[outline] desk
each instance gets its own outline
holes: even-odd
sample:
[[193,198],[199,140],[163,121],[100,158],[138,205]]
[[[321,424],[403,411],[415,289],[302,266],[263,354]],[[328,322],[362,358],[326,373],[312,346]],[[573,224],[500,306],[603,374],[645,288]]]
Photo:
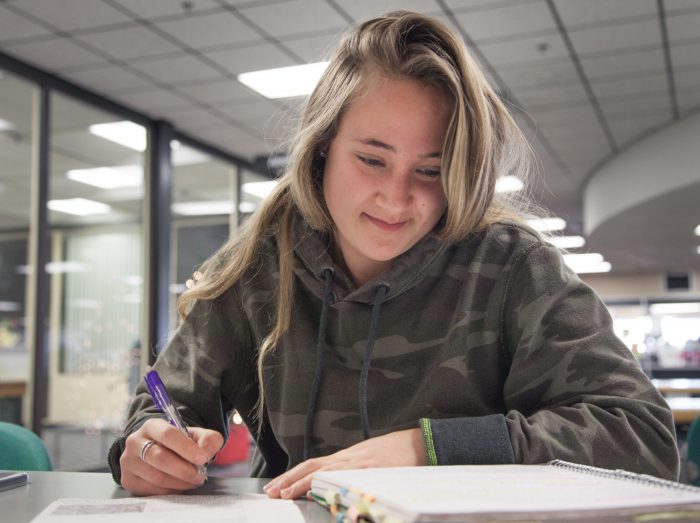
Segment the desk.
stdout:
[[660,393],[664,395],[675,394],[681,394],[700,395],[700,379],[696,378],[691,379],[685,378],[675,378],[671,379],[653,379],[652,382]]
[[[60,498],[99,498],[112,499],[129,497],[127,493],[115,484],[108,473],[52,472],[29,472],[30,478],[28,485],[0,492],[0,511],[3,523],[26,523],[35,517],[50,503]],[[262,493],[262,487],[267,481],[247,478],[210,478],[204,487],[191,492],[198,494],[209,494]],[[296,502],[307,522],[318,523],[329,523],[332,519],[330,513],[321,506],[309,501],[301,500]]]
[[665,398],[673,413],[674,421],[676,425],[688,424],[692,422],[696,417],[700,416],[700,397],[676,397],[673,396]]

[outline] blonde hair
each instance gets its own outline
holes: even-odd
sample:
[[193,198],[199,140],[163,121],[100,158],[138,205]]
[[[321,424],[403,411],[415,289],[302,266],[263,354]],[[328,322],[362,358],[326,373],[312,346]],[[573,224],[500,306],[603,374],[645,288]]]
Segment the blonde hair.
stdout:
[[272,234],[276,237],[279,260],[279,292],[274,326],[259,346],[257,362],[260,397],[257,415],[260,424],[264,407],[263,364],[266,356],[289,328],[293,301],[293,255],[291,225],[296,210],[313,229],[333,234],[333,223],[325,204],[322,191],[324,155],[336,133],[341,117],[369,74],[413,80],[440,88],[450,100],[452,112],[446,135],[442,157],[442,182],[447,201],[446,212],[435,233],[447,242],[456,242],[500,219],[518,219],[522,202],[507,200],[495,191],[496,177],[514,173],[524,179],[530,167],[530,150],[516,123],[487,80],[459,37],[441,22],[421,14],[398,11],[364,22],[345,34],[305,107],[297,134],[292,142],[289,165],[274,191],[242,227],[238,234],[221,247],[201,268],[203,276],[194,287],[183,294],[177,305],[182,318],[196,301],[214,299],[237,282],[256,260],[261,237]]

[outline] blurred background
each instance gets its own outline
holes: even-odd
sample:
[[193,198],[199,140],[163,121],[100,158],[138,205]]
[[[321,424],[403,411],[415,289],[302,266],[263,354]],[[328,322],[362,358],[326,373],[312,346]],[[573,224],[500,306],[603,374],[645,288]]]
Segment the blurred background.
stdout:
[[[700,392],[700,166],[697,160],[700,130],[700,1],[696,0],[220,0],[1,0],[0,5],[0,419],[32,427],[48,445],[57,470],[104,470],[106,449],[122,424],[132,391],[176,324],[175,301],[194,271],[259,204],[286,163],[285,142],[293,132],[297,113],[339,36],[349,25],[399,7],[440,17],[460,34],[531,141],[539,162],[531,180],[502,179],[498,190],[525,190],[552,215],[550,221],[535,224],[567,252],[566,260],[606,301],[618,333],[649,375],[657,381],[677,408],[679,435],[700,411],[694,396]],[[225,465],[230,474],[246,473],[247,439],[244,429],[234,428],[237,443]],[[294,78],[273,76],[271,84],[259,83],[272,74],[301,73],[301,85]]]

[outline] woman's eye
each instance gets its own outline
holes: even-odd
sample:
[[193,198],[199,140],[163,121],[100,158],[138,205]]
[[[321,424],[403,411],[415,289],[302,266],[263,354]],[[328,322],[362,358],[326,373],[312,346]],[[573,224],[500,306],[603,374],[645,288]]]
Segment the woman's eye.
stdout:
[[359,160],[363,163],[369,166],[374,167],[380,167],[384,165],[382,161],[374,158],[365,157],[360,155],[356,155]]
[[442,174],[441,173],[440,169],[437,169],[425,168],[423,169],[419,169],[418,172],[423,175],[427,177],[433,178],[438,177]]

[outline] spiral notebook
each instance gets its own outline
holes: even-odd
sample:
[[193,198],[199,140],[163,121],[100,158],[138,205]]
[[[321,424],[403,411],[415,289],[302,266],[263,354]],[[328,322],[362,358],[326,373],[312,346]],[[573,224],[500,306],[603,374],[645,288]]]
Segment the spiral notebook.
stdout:
[[608,522],[634,521],[639,522],[700,522],[700,488],[620,470],[608,470],[556,460],[542,465],[479,465],[362,469],[320,472],[314,475],[309,497],[349,521],[368,521],[378,523],[441,522],[603,521]]

